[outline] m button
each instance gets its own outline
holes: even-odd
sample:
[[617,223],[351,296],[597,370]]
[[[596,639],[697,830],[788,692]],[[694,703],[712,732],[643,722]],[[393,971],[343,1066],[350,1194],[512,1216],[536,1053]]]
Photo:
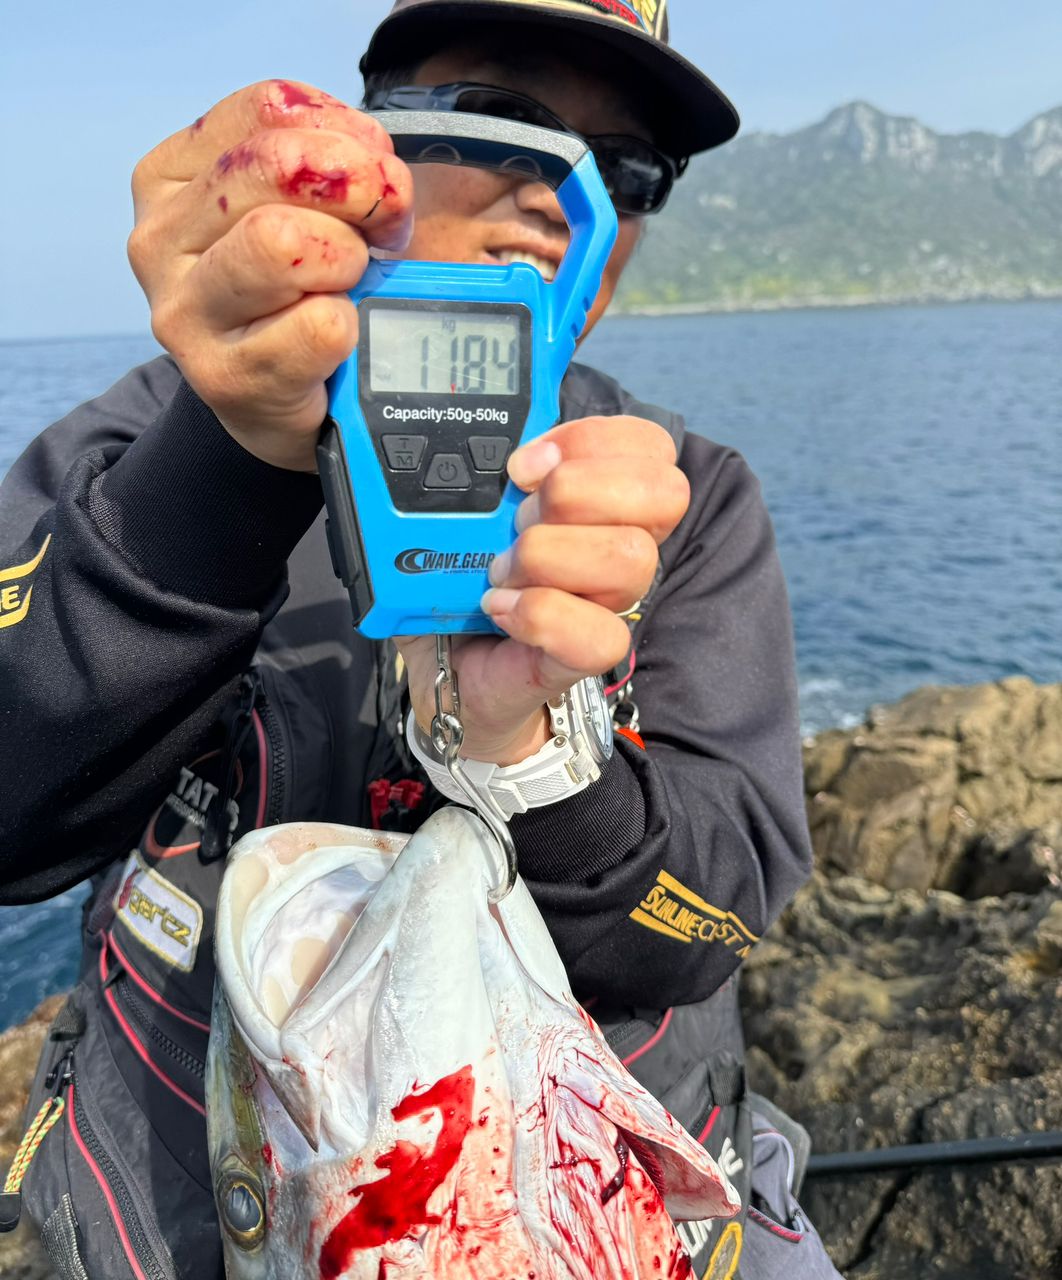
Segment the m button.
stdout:
[[423,483],[427,489],[463,490],[471,487],[471,477],[462,455],[447,453],[437,453],[431,460]]
[[500,473],[504,468],[510,448],[510,440],[506,437],[485,437],[473,436],[468,438],[468,446],[474,467],[477,472],[492,473]]
[[427,437],[420,435],[401,435],[391,434],[382,436],[382,444],[389,468],[394,471],[416,471],[419,467],[427,445]]

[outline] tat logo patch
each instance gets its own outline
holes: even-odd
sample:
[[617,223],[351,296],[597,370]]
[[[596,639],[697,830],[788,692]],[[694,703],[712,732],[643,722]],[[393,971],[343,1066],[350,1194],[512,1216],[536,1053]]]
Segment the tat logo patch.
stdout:
[[127,861],[115,899],[116,916],[140,943],[172,966],[189,973],[194,966],[203,926],[203,912],[199,904],[145,864],[138,851],[134,851]]
[[33,589],[32,577],[44,558],[51,540],[50,533],[35,557],[28,562],[0,570],[0,629],[16,626],[27,618]]
[[685,945],[697,940],[707,943],[719,943],[734,950],[739,957],[745,958],[759,938],[748,929],[734,913],[724,911],[708,903],[661,869],[654,887],[628,918]]

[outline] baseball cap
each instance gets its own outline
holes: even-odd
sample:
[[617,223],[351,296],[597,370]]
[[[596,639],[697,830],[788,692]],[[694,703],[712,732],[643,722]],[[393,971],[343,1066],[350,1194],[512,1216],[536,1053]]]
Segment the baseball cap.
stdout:
[[624,54],[646,78],[632,88],[633,95],[652,104],[658,143],[678,159],[723,144],[736,134],[740,122],[736,110],[719,88],[693,65],[669,47],[667,0],[399,0],[376,30],[360,65],[363,76],[407,64],[463,34],[481,33],[486,24],[524,24],[558,28],[569,34],[578,29],[589,37]]

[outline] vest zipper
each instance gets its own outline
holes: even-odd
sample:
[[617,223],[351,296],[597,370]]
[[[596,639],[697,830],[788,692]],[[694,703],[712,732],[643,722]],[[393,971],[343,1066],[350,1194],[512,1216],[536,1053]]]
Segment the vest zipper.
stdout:
[[137,1280],[174,1280],[172,1272],[160,1262],[147,1237],[134,1201],[124,1177],[98,1136],[87,1113],[76,1085],[75,1050],[70,1046],[45,1077],[45,1086],[53,1091],[52,1097],[60,1098],[69,1090],[67,1116],[74,1143],[90,1167],[111,1213],[119,1240]]
[[[205,1100],[187,1091],[156,1061],[156,1055],[149,1050],[147,1041],[192,1075],[196,1084],[188,1086],[198,1093],[205,1076],[205,1062],[166,1035],[157,1025],[134,993],[124,969],[118,964],[108,972],[106,944],[100,954],[99,971],[103,1000],[122,1034],[134,1052],[166,1087],[194,1111],[205,1116]],[[127,1013],[147,1037],[142,1037],[130,1022]]]
[[124,972],[119,970],[113,988],[121,1004],[141,1029],[160,1050],[201,1081],[205,1076],[205,1061],[173,1040],[162,1031],[152,1019],[150,1013],[146,1010]]
[[287,765],[287,754],[278,715],[270,701],[263,696],[259,699],[258,715],[270,746],[269,802],[266,817],[266,825],[274,825],[280,822],[283,810],[285,773]]
[[232,843],[228,809],[235,790],[239,757],[247,737],[252,728],[255,705],[262,693],[262,680],[256,668],[241,675],[237,696],[237,702],[229,721],[224,751],[225,763],[222,786],[210,809],[204,826],[199,850],[201,859],[208,862],[226,856]]

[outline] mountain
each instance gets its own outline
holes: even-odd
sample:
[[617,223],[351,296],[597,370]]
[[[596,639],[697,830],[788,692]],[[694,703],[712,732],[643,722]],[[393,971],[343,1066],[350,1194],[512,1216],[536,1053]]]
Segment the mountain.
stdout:
[[718,309],[883,301],[1062,296],[1062,106],[1044,113],[1007,138],[984,133],[940,135],[913,119],[890,116],[865,102],[838,107],[817,124],[783,136],[755,132],[695,161],[676,187],[666,212],[650,222],[617,299],[621,310],[654,310],[658,308]]

